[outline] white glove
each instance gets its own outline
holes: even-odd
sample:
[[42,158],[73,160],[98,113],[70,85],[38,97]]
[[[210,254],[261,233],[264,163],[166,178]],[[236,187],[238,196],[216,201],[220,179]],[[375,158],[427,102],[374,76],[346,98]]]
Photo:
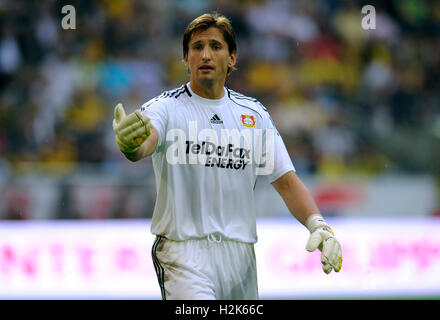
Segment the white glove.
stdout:
[[306,226],[311,234],[306,246],[306,251],[312,252],[318,248],[321,252],[321,262],[323,267],[323,271],[327,274],[331,272],[333,268],[335,272],[339,272],[341,268],[343,259],[342,256],[342,251],[340,243],[334,238],[334,233],[321,215],[313,215],[307,219]]
[[151,126],[149,118],[147,116],[143,115],[137,110],[127,116],[123,107],[122,104],[118,104],[114,110],[113,130],[114,130],[116,137],[116,141],[121,151],[126,153],[130,153],[136,151],[148,137],[151,133]]

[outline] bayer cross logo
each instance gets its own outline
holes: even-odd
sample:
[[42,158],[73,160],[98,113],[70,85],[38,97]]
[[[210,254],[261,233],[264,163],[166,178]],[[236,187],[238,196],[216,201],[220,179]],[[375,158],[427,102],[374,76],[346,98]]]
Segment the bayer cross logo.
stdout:
[[223,124],[223,122],[216,113],[211,119],[210,122],[214,124]]

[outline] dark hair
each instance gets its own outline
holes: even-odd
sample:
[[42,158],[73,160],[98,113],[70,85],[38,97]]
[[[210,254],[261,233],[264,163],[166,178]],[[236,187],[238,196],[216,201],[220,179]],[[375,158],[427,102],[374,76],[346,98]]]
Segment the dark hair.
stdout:
[[[226,17],[216,12],[212,13],[206,13],[198,17],[191,22],[190,22],[185,31],[183,37],[183,54],[184,58],[188,53],[189,47],[189,42],[193,33],[201,31],[205,31],[211,27],[216,27],[222,32],[224,39],[228,46],[229,53],[231,54],[237,51],[235,36],[230,20]],[[228,69],[228,74],[236,68],[233,67]]]

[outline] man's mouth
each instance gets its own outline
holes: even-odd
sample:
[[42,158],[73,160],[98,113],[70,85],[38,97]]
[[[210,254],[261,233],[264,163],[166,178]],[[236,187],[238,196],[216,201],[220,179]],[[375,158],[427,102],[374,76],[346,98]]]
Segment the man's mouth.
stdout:
[[199,67],[199,70],[207,71],[211,70],[215,70],[214,69],[212,66],[208,65],[203,65]]

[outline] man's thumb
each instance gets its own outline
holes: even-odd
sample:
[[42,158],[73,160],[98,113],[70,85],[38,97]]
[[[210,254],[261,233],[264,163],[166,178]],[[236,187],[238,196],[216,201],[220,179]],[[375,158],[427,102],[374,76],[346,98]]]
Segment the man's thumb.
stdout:
[[120,103],[115,107],[114,112],[114,117],[117,123],[119,123],[125,116],[126,118],[126,114],[122,104]]
[[310,237],[306,245],[306,250],[310,252],[315,251],[318,247],[322,240],[320,235],[319,232],[314,232]]

